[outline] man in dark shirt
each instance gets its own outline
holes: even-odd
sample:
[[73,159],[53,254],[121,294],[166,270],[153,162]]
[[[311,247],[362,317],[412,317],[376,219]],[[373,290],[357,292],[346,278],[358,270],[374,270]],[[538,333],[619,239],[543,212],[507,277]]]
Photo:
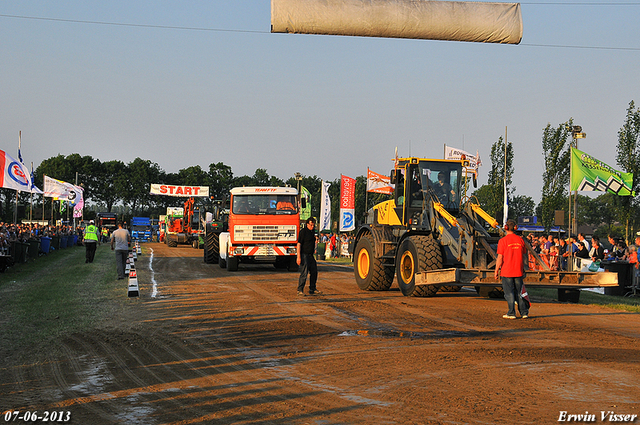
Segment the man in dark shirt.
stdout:
[[304,288],[309,274],[309,295],[322,294],[316,287],[317,278],[318,274],[316,261],[314,257],[315,245],[315,234],[314,229],[316,221],[311,217],[306,220],[305,226],[300,230],[297,245],[297,264],[301,266],[301,272],[298,285],[297,295],[304,296]]

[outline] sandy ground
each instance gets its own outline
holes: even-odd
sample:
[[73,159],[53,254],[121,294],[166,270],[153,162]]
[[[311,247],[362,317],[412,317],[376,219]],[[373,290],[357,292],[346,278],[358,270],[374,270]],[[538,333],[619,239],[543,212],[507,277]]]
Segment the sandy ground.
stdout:
[[[147,244],[138,265],[142,297],[128,300],[134,305],[127,317],[115,317],[98,331],[75,335],[63,342],[63,356],[51,356],[47,361],[4,369],[0,381],[2,409],[45,412],[68,412],[73,424],[138,424],[277,423],[343,424],[358,423],[393,424],[525,424],[556,423],[564,415],[593,414],[596,422],[604,422],[600,412],[635,415],[640,414],[640,315],[605,308],[534,301],[530,320],[504,320],[506,301],[477,297],[473,291],[440,294],[432,298],[405,298],[394,285],[389,292],[362,292],[356,286],[351,268],[321,264],[318,288],[325,292],[324,296],[296,296],[297,274],[278,270],[269,265],[240,265],[240,271],[230,272],[202,261],[202,251],[185,247],[169,248],[162,244]],[[122,287],[122,298],[127,296],[124,283],[113,281]],[[154,283],[158,294],[152,297]]]

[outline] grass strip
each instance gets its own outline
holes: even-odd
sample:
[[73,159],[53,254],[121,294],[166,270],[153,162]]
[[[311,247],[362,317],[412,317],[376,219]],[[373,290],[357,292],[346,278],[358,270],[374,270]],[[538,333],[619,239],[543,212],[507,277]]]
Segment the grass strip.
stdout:
[[23,264],[17,264],[0,275],[0,302],[3,307],[0,313],[0,355],[6,359],[20,360],[31,359],[39,353],[45,353],[58,348],[58,343],[74,333],[90,331],[105,325],[115,314],[128,307],[125,281],[116,281],[115,257],[107,244],[99,246],[93,263],[85,264],[85,248],[78,246],[56,251]]
[[[596,305],[624,311],[639,313],[640,311],[640,298],[636,297],[627,297],[611,295],[605,295],[587,291],[581,291],[579,300],[579,304],[590,305]],[[527,287],[527,291],[531,296],[544,301],[554,301],[558,299],[558,290],[549,288],[531,288]]]

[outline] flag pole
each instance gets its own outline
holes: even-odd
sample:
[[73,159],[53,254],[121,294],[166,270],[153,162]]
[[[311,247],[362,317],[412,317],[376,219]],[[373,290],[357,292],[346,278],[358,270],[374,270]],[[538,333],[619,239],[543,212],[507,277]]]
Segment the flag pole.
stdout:
[[503,225],[506,223],[508,216],[507,181],[507,126],[505,126],[505,130],[504,153],[504,194],[503,217]]
[[[14,213],[14,224],[17,224],[17,218],[18,202],[18,198],[19,192],[20,191],[16,190],[16,195]],[[21,162],[21,131],[19,131],[19,135],[18,152],[19,161]]]
[[[32,221],[33,217],[33,190],[32,192],[33,186],[33,181],[32,183],[32,187],[30,193],[30,209],[29,220]],[[33,162],[31,162],[31,176],[33,176]]]
[[367,175],[365,183],[365,210],[364,212],[365,222],[368,216],[368,191],[369,171],[369,167],[367,167]]

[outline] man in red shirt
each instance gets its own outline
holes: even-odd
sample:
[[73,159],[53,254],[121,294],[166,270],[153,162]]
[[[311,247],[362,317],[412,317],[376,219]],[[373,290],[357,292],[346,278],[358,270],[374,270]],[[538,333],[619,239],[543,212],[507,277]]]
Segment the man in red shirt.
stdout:
[[500,275],[505,298],[508,304],[508,313],[502,316],[506,319],[516,319],[515,307],[516,299],[521,317],[524,319],[528,318],[528,303],[521,297],[523,282],[523,278],[525,274],[525,265],[527,260],[526,253],[526,248],[523,239],[515,233],[517,226],[514,220],[507,220],[505,227],[507,235],[499,240],[497,252],[498,256],[494,273],[496,280]]

